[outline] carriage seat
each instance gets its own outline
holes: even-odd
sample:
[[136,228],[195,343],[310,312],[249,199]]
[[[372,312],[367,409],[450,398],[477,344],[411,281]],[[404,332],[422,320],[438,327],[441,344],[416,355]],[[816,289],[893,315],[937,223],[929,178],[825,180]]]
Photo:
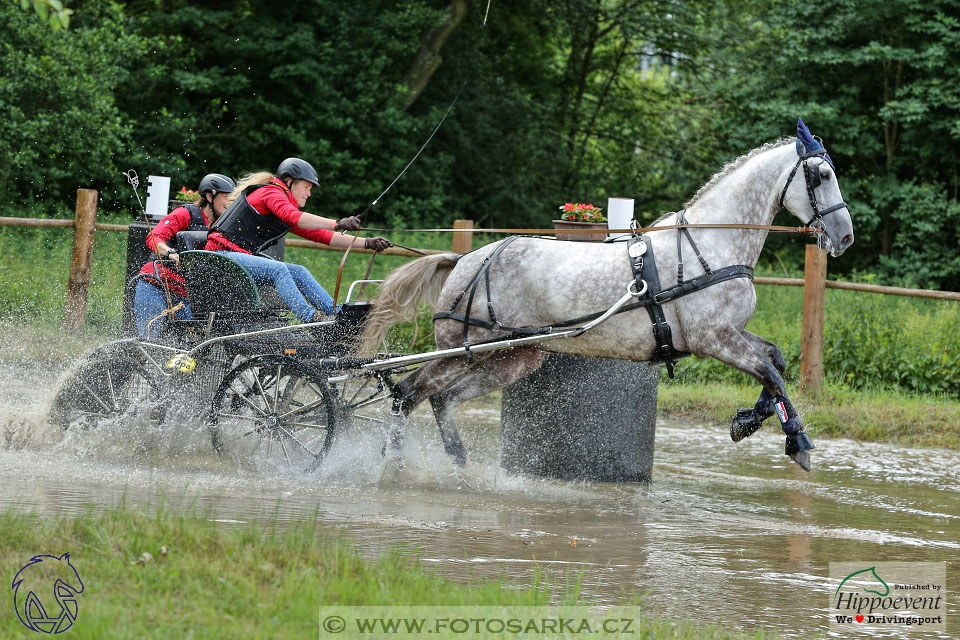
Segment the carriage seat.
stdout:
[[286,307],[277,308],[266,303],[260,289],[247,269],[238,263],[216,252],[201,250],[191,250],[180,253],[181,268],[189,295],[193,319],[187,322],[194,325],[205,326],[212,319],[217,333],[239,332],[267,325],[287,324],[280,316]]

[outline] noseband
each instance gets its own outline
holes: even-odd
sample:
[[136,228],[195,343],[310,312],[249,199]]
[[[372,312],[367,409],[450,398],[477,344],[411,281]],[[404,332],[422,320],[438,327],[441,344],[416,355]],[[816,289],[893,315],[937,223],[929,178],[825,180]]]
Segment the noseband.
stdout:
[[803,166],[808,198],[814,214],[804,225],[809,227],[815,222],[820,222],[824,216],[847,206],[843,201],[824,209],[820,209],[814,190],[821,185],[821,178],[818,168],[819,164],[812,167],[807,162],[810,158],[819,157],[828,162],[825,149],[820,148],[800,155],[783,188],[779,201],[779,207],[783,208],[785,195],[788,188],[801,165]]

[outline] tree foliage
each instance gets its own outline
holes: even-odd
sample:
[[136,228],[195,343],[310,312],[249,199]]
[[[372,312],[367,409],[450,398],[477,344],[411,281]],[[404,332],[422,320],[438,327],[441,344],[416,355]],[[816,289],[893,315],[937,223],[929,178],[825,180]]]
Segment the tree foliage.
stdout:
[[127,74],[124,62],[140,50],[140,38],[125,31],[120,11],[115,5],[100,2],[69,30],[52,31],[49,26],[12,3],[0,4],[0,126],[0,183],[5,202],[30,206],[72,200],[77,186],[103,186],[118,170],[114,157],[126,143],[131,129],[115,100],[117,88]]
[[[869,269],[894,282],[960,288],[958,140],[960,136],[960,33],[955,0],[832,0],[802,4],[776,0],[540,0],[493,4],[485,26],[486,3],[463,0],[366,0],[356,3],[321,0],[278,7],[262,0],[130,0],[122,6],[97,0],[75,0],[70,29],[55,31],[14,2],[0,5],[0,158],[9,169],[0,176],[0,202],[10,211],[68,202],[79,185],[101,189],[103,211],[125,217],[136,206],[120,169],[173,176],[173,182],[192,187],[210,170],[234,175],[276,167],[283,157],[298,155],[314,163],[325,183],[308,208],[334,217],[362,210],[379,196],[414,156],[449,109],[444,125],[391,191],[372,208],[370,221],[394,226],[447,225],[460,216],[499,226],[547,226],[563,201],[603,204],[608,196],[634,197],[643,222],[680,207],[723,163],[769,140],[791,135],[798,115],[823,137],[838,165],[842,188],[854,215],[857,243],[831,270]],[[769,254],[798,263],[801,243],[771,237]]]
[[731,147],[749,147],[783,132],[783,123],[802,115],[814,132],[822,136],[837,165],[846,201],[851,204],[857,243],[843,260],[846,267],[878,269],[890,279],[914,285],[960,288],[958,193],[960,186],[960,25],[957,2],[950,0],[894,0],[870,4],[869,10],[858,0],[827,0],[816,3],[755,3],[748,13],[756,28],[746,45],[717,56],[737,72],[720,74],[714,98],[723,105],[718,128],[722,126]]

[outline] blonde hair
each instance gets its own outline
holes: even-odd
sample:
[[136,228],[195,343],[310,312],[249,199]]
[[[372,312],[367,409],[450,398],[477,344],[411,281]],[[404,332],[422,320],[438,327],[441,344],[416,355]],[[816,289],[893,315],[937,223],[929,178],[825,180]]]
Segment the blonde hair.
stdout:
[[240,195],[243,190],[252,185],[259,184],[268,184],[276,177],[273,173],[266,171],[247,173],[237,183],[235,188],[230,194],[228,198],[228,206]]

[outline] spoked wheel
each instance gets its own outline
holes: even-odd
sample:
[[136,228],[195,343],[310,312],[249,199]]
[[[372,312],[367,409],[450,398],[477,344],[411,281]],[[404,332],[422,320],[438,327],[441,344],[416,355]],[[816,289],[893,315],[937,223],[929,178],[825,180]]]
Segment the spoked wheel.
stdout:
[[51,417],[60,422],[65,429],[71,427],[94,428],[121,418],[135,422],[139,427],[159,426],[165,414],[166,386],[162,375],[151,368],[146,359],[129,340],[100,346],[89,354],[75,372],[64,381],[54,401]]
[[330,383],[331,392],[334,394],[341,428],[355,426],[362,429],[384,425],[383,411],[389,409],[386,402],[390,396],[388,385],[380,375],[374,372],[366,372],[353,377],[342,376]]
[[237,457],[252,456],[259,462],[281,468],[315,469],[331,446],[336,430],[337,416],[333,399],[324,374],[290,357],[267,355],[253,358],[242,363],[226,375],[215,395],[210,420],[210,429],[213,446],[219,454]]

